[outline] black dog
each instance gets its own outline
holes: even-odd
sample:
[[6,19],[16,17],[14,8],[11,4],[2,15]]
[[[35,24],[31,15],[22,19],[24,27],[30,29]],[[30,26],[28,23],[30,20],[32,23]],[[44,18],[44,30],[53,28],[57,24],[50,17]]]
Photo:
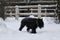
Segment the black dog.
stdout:
[[28,33],[30,29],[32,29],[31,33],[36,33],[36,28],[39,27],[40,29],[45,26],[44,25],[43,19],[35,18],[25,18],[21,21],[21,25],[19,29],[21,31],[24,27],[25,25],[27,28]]

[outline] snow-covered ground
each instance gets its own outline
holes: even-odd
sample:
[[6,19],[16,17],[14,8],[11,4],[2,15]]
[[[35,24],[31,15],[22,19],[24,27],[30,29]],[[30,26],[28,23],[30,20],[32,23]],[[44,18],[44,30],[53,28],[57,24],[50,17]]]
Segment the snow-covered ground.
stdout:
[[14,17],[9,17],[5,19],[7,20],[3,21],[0,17],[0,40],[60,40],[60,24],[56,24],[54,21],[54,18],[48,17],[43,17],[44,23],[44,28],[41,29],[37,28],[37,33],[36,34],[32,34],[26,31],[26,27],[21,31],[18,30],[20,26],[21,22],[21,20],[25,17],[21,17],[17,20],[16,21]]

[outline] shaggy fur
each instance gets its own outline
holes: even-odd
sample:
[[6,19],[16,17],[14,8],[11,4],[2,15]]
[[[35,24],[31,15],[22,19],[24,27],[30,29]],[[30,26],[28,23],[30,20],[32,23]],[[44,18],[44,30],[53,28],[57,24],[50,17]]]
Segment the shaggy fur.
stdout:
[[35,18],[25,18],[21,21],[21,25],[19,29],[21,31],[24,27],[25,25],[27,28],[28,33],[30,29],[32,29],[31,33],[36,33],[36,28],[39,27],[40,29],[45,26],[44,25],[43,19]]
[[0,5],[0,17],[4,19],[2,20],[5,20],[5,14],[4,11],[5,13],[4,6]]

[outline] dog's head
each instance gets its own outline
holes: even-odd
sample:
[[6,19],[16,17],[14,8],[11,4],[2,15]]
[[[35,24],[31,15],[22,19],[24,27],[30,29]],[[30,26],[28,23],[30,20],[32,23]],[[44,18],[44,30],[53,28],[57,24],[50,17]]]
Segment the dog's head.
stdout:
[[44,26],[44,24],[43,19],[38,18],[38,24],[39,28],[45,27]]

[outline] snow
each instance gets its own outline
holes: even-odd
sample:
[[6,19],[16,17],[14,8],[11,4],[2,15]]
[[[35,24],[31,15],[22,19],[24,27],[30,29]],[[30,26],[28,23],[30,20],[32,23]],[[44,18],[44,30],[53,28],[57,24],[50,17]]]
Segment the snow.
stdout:
[[30,15],[29,17],[34,18],[34,15]]
[[[21,22],[22,19],[26,17],[21,17],[17,20],[16,21],[14,17],[7,17],[5,21],[3,21],[0,17],[0,40],[60,40],[60,24],[56,24],[54,21],[54,18],[52,17],[42,17],[45,25],[44,24],[44,28],[41,29],[37,28],[37,33],[35,34],[30,33],[26,31],[26,27],[21,31],[18,30],[20,26]],[[33,15],[32,17],[34,17]]]

